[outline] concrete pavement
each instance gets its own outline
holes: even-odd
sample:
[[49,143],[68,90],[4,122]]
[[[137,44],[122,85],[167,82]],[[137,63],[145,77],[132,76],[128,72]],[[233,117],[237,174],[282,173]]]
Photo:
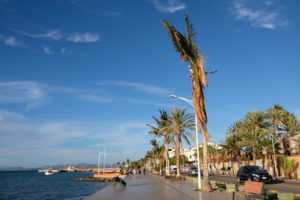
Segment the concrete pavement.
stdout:
[[145,175],[137,174],[132,176],[126,180],[127,184],[125,188],[121,190],[114,190],[111,183],[103,189],[98,191],[85,199],[88,200],[105,200],[109,199],[118,200],[158,200],[162,199],[166,200],[170,199],[175,200],[211,200],[215,199],[230,200],[233,196],[224,192],[212,192],[208,193],[200,192],[195,191],[195,186],[182,181],[183,182],[173,181],[167,180],[162,177],[155,176],[150,174]]

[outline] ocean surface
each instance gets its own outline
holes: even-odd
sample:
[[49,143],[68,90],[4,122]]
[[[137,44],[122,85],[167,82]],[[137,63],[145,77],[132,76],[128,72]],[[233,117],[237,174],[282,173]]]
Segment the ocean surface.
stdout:
[[0,171],[0,200],[53,200],[77,200],[82,199],[90,195],[98,190],[103,188],[108,184],[104,183],[86,182],[73,181],[79,177],[83,177],[92,176],[92,173],[79,172],[71,173],[55,173],[52,175],[47,176],[42,173],[38,173],[37,171]]

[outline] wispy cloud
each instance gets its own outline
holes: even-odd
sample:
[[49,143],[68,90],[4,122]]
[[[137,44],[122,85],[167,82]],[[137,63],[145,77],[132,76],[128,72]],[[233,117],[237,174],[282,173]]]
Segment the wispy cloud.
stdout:
[[0,92],[1,94],[0,99],[0,103],[24,103],[26,104],[26,108],[29,109],[37,107],[47,102],[47,97],[44,89],[43,88],[44,86],[35,82],[27,81],[23,81],[25,82],[0,82]]
[[57,93],[68,93],[73,95],[73,98],[79,94],[84,93],[94,94],[95,93],[99,93],[99,90],[78,89],[74,88],[54,86],[32,81],[4,81],[0,83],[0,104],[25,104],[25,109],[31,109],[39,107],[44,105],[50,102],[50,94]]
[[90,33],[88,32],[83,34],[77,33],[69,34],[66,39],[71,42],[80,43],[78,42],[90,43],[99,41],[100,37],[101,36],[97,33]]
[[[0,133],[5,133],[0,135],[0,160],[6,160],[6,162],[0,164],[10,164],[16,161],[22,165],[41,165],[46,163],[69,162],[95,162],[100,145],[105,146],[110,155],[107,159],[113,162],[123,160],[123,155],[129,156],[133,159],[137,159],[145,153],[141,151],[147,142],[147,128],[144,122],[131,121],[123,122],[102,123],[97,121],[84,123],[85,122],[69,122],[65,121],[47,122],[37,122],[18,113],[5,110],[0,110]],[[129,152],[139,152],[133,155]],[[87,142],[79,146],[78,142],[82,143]],[[88,150],[85,149],[88,145]]]
[[27,118],[23,115],[19,113],[9,111],[0,109],[0,121],[9,120],[14,121],[23,120]]
[[54,51],[53,51],[51,46],[44,46],[43,49],[43,53],[47,55],[60,54],[70,54],[71,52],[72,51],[68,50],[64,47],[59,49],[60,50]]
[[125,87],[129,87],[140,91],[145,93],[163,95],[167,95],[171,94],[172,91],[168,89],[156,86],[140,83],[135,82],[121,81],[99,81],[95,84],[101,86],[107,86],[111,85]]
[[[70,99],[75,99],[86,102],[102,103],[109,104],[107,103],[118,104],[142,104],[155,106],[162,107],[170,107],[170,105],[147,99],[130,97],[114,96],[104,95],[103,90],[99,89],[80,89],[67,87],[57,86],[53,86],[37,82],[31,81],[8,81],[6,82],[0,82],[0,104],[24,104],[26,109],[32,109],[40,107],[45,105],[50,102],[50,100],[54,98],[54,94],[59,93],[63,93],[68,94]],[[137,83],[132,82],[116,81],[117,82],[111,81],[113,82],[98,82],[97,85],[111,85],[127,87],[132,88],[136,90],[151,94],[166,95],[171,93],[170,90],[159,87]],[[44,47],[45,54],[51,55],[55,53],[48,47]]]
[[6,45],[11,47],[15,47],[22,46],[23,44],[23,42],[19,40],[18,40],[13,36],[5,36],[1,34],[0,35],[0,41],[1,41]]
[[100,39],[100,34],[96,32],[94,33],[89,32],[81,33],[64,33],[61,31],[56,29],[47,31],[43,33],[30,33],[13,29],[9,29],[11,30],[27,37],[34,38],[41,38],[55,40],[65,40],[70,42],[79,43],[89,43],[98,42]]
[[288,22],[284,17],[279,11],[279,8],[276,8],[272,7],[274,2],[272,1],[262,1],[258,2],[260,6],[261,7],[254,7],[255,3],[254,1],[244,0],[234,0],[233,3],[231,10],[233,14],[237,20],[243,20],[247,21],[254,27],[259,27],[273,30],[284,27],[288,25]]
[[185,3],[183,3],[179,0],[152,0],[152,1],[156,8],[157,9],[162,12],[169,13],[173,13],[177,11],[185,9],[186,7]]
[[44,46],[43,48],[43,52],[48,55],[50,55],[54,53],[51,51],[51,47],[49,46]]
[[78,98],[80,100],[88,102],[101,103],[105,103],[124,104],[140,104],[151,105],[159,107],[171,108],[171,106],[166,104],[156,102],[152,101],[145,100],[136,98],[120,97],[116,98],[103,96],[95,95],[79,95]]

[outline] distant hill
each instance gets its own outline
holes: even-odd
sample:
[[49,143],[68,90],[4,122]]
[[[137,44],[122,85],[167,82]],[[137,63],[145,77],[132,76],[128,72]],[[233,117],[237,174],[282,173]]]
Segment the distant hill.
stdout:
[[[27,168],[12,166],[0,166],[0,171],[26,171],[30,170],[45,169],[50,169],[48,168],[55,169],[61,169],[69,167],[69,166],[81,169],[97,168],[99,166],[96,164],[79,163],[77,164],[67,164],[49,165],[41,166],[37,168]],[[106,168],[110,168],[111,166],[109,163],[107,166],[106,164]],[[116,165],[111,165],[113,166],[111,167],[116,167]],[[103,167],[103,165],[100,166]]]
[[95,164],[79,163],[77,164],[67,164],[51,165],[47,165],[39,167],[39,169],[50,169],[48,168],[57,169],[61,169],[69,167],[69,166],[82,169],[97,168],[97,165]]
[[0,171],[23,171],[38,170],[35,168],[27,168],[12,166],[0,166]]

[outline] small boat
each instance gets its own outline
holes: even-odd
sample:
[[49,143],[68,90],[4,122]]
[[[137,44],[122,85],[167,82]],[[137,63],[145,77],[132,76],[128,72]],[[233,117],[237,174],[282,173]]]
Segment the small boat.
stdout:
[[45,171],[45,175],[53,175],[53,174],[52,170],[49,169]]

